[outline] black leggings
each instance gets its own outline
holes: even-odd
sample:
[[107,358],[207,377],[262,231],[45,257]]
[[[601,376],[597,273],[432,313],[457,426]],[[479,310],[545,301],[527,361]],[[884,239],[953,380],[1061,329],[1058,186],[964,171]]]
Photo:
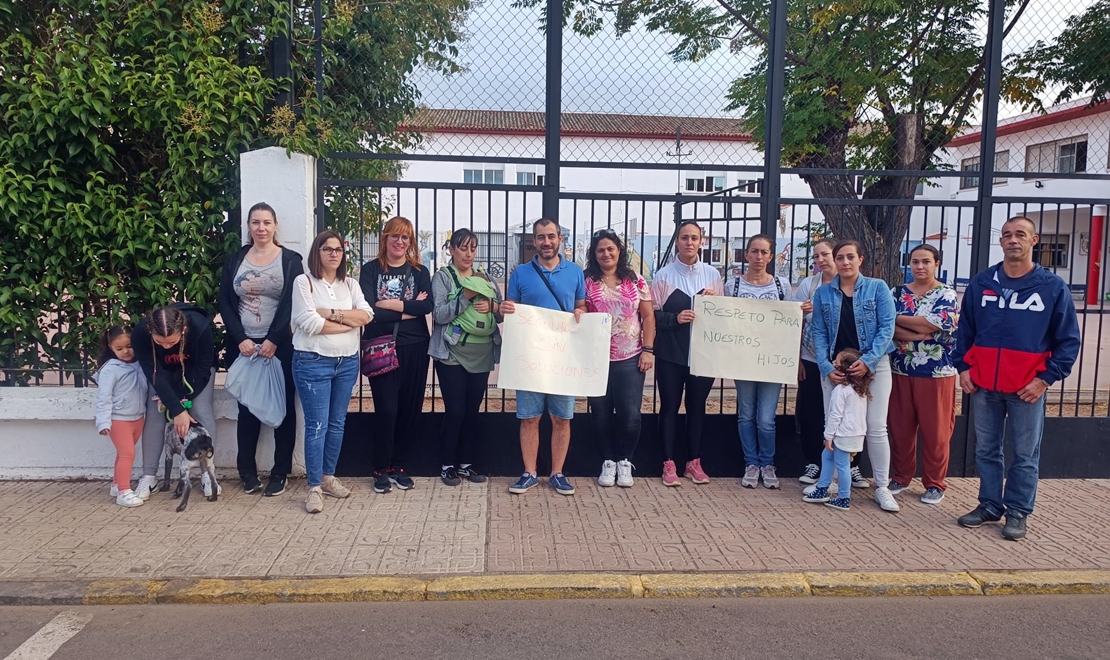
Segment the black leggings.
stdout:
[[[286,476],[291,472],[297,425],[294,381],[292,377],[292,360],[293,350],[291,342],[278,346],[275,356],[280,361],[284,377],[286,397],[286,411],[282,422],[275,430],[274,464],[270,476]],[[238,404],[237,440],[238,449],[237,458],[237,466],[240,478],[257,477],[256,452],[262,424],[244,405]],[[256,344],[261,344],[263,339],[252,339]]]
[[800,430],[800,444],[805,463],[821,466],[821,458],[824,447],[824,431],[825,421],[820,369],[816,363],[805,360],[801,360],[805,373],[805,380],[799,382],[796,401],[796,414]]
[[612,461],[631,460],[639,440],[641,429],[641,409],[645,374],[639,370],[639,355],[624,360],[610,362],[607,390],[605,396],[588,398],[595,438],[603,459]]
[[390,468],[405,468],[413,440],[416,436],[416,425],[423,406],[427,381],[429,339],[416,343],[396,347],[399,365],[395,370],[369,379],[375,407],[375,438],[373,456],[374,470],[383,472]]
[[685,390],[687,460],[699,459],[706,402],[713,385],[713,378],[692,376],[688,366],[675,363],[662,359],[657,359],[655,366],[656,377],[660,398],[659,426],[665,460],[673,460],[677,425],[678,410]]
[[435,359],[433,364],[441,389],[445,411],[440,433],[440,455],[441,465],[451,466],[476,462],[479,440],[482,436],[480,407],[488,386],[490,372],[470,373],[462,365],[449,365]]

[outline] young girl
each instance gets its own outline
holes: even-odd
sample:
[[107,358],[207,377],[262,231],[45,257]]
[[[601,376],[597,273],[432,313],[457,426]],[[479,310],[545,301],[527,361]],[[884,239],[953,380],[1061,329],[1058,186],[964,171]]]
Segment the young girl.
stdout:
[[[842,510],[849,510],[851,485],[850,464],[852,453],[862,451],[867,430],[867,402],[871,399],[870,386],[875,374],[869,371],[862,376],[851,373],[849,368],[861,358],[861,353],[853,349],[845,349],[836,355],[835,368],[844,378],[843,382],[835,387],[830,395],[824,434],[825,448],[822,454],[821,476],[814,490],[808,495],[802,496],[805,502],[824,503],[830,507]],[[838,487],[837,498],[829,498],[834,462],[838,477]]]
[[98,363],[100,367],[94,376],[98,386],[98,396],[96,412],[96,424],[100,434],[109,436],[117,451],[114,467],[114,477],[110,492],[119,506],[136,507],[145,503],[131,488],[130,478],[135,458],[135,447],[141,437],[144,424],[145,398],[147,391],[147,382],[132,350],[130,330],[122,326],[114,326],[103,335]]

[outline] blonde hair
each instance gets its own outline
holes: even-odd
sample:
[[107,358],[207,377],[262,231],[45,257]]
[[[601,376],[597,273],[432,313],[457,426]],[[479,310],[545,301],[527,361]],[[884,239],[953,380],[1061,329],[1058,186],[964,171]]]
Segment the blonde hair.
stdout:
[[383,273],[389,271],[389,265],[387,261],[388,237],[394,235],[409,235],[409,242],[405,254],[405,260],[409,265],[418,266],[422,263],[417,247],[416,235],[411,221],[401,216],[395,216],[387,221],[382,229],[377,259]]

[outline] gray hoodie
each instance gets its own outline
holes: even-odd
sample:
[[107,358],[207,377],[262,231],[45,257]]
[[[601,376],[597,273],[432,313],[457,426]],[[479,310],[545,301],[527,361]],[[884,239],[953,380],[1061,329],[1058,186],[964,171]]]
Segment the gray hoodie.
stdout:
[[114,358],[107,361],[93,376],[98,385],[98,397],[96,409],[96,423],[98,432],[111,428],[111,420],[135,421],[143,418],[146,408],[148,384],[141,367],[137,361],[129,363]]

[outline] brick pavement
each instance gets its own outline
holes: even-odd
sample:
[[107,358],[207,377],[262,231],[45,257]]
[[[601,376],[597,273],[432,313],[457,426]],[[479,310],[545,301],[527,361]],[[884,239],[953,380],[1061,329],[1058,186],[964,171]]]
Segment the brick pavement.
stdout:
[[921,485],[899,497],[903,511],[895,516],[878,510],[867,491],[854,491],[853,510],[846,513],[800,502],[800,485],[785,480],[783,491],[743,490],[735,479],[718,479],[708,486],[667,489],[654,479],[639,479],[634,489],[600,489],[588,478],[575,479],[578,495],[561,498],[544,485],[520,497],[505,492],[510,479],[499,478],[486,485],[443,486],[438,479],[418,479],[415,490],[375,496],[367,479],[348,480],[355,494],[346,501],[327,500],[325,512],[314,517],[303,513],[304,480],[291,480],[289,493],[276,499],[242,494],[229,478],[224,496],[215,504],[196,496],[185,513],[175,514],[169,494],[157,493],[144,508],[123,509],[110,502],[107,482],[0,482],[0,580],[39,580],[124,578],[415,575],[579,571],[647,571],[1110,569],[1110,481],[1043,481],[1029,539],[1019,543],[1001,541],[998,525],[965,531],[953,519],[974,506],[977,480],[953,479],[946,500],[934,508],[918,503]]

